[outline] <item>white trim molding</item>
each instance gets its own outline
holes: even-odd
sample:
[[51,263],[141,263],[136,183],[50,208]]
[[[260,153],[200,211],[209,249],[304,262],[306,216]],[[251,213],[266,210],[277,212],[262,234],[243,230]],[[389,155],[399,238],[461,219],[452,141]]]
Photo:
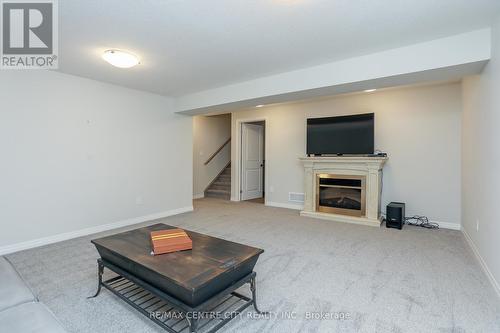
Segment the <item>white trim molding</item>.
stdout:
[[149,221],[193,211],[193,206],[188,206],[158,213],[128,219],[120,221],[77,230],[32,240],[0,247],[0,255],[3,255],[37,247],[63,241],[93,234],[113,229],[124,227]]
[[458,231],[462,230],[462,228],[460,224],[453,223],[449,222],[445,222],[435,221],[431,220],[430,222],[435,223],[439,225],[439,228],[443,229],[458,230]]
[[464,228],[462,228],[462,232],[466,241],[470,247],[476,258],[479,262],[488,279],[493,287],[498,296],[499,298],[500,296],[500,285],[492,273],[484,260],[480,254],[478,249],[474,243],[472,239]]
[[266,201],[265,204],[267,206],[282,208],[297,210],[302,210],[304,206],[301,204],[282,203],[276,202]]
[[243,123],[256,122],[265,122],[264,151],[265,168],[264,171],[264,193],[269,193],[268,188],[268,183],[270,183],[269,167],[270,163],[268,153],[269,128],[268,130],[269,122],[267,116],[258,116],[242,119],[237,119],[234,123],[232,122],[231,136],[234,141],[234,146],[231,147],[231,166],[232,164],[231,173],[231,201],[241,201],[241,151],[242,133],[241,128]]
[[[303,210],[304,206],[303,204],[282,203],[278,202],[266,201],[265,204],[266,206],[282,208],[297,210]],[[430,222],[438,224],[440,229],[459,230],[457,231],[463,230],[460,224],[453,223],[449,222],[445,222],[435,221],[431,220]],[[239,201],[237,200],[233,200],[232,198],[232,201]]]
[[204,193],[200,193],[198,194],[193,194],[193,200],[200,199],[205,197],[205,194]]

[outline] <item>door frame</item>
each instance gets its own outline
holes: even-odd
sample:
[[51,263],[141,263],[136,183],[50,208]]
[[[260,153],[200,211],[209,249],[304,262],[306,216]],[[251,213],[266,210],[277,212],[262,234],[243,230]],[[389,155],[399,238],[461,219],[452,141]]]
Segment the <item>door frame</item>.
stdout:
[[241,147],[242,141],[242,123],[264,122],[264,184],[263,188],[265,205],[267,205],[269,176],[268,141],[268,121],[267,117],[253,117],[251,118],[237,119],[235,125],[236,134],[232,136],[236,138],[234,150],[234,161],[232,157],[232,169],[234,173],[234,191],[231,196],[231,201],[241,201],[241,169],[242,151]]

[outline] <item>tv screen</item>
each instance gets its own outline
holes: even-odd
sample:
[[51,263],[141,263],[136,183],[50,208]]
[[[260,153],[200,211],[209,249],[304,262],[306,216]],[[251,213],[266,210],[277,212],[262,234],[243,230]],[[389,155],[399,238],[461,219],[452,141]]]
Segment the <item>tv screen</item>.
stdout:
[[307,119],[307,155],[313,155],[356,154],[374,154],[374,113],[357,115]]

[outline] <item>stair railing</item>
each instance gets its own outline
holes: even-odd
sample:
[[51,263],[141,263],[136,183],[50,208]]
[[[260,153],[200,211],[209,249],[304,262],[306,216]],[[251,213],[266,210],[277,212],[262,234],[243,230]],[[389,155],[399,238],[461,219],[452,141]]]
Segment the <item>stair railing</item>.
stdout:
[[225,146],[231,142],[231,138],[229,138],[210,156],[204,164],[205,165],[209,164],[217,155]]

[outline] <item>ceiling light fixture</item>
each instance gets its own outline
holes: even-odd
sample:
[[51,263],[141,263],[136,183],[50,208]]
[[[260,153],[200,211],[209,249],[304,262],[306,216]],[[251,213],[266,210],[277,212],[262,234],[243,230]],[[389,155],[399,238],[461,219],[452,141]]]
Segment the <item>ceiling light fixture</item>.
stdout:
[[367,93],[376,91],[378,89],[366,89],[368,90],[364,90],[364,92],[368,92]]
[[120,50],[113,49],[105,51],[102,57],[105,61],[112,65],[116,67],[123,68],[130,68],[135,66],[139,64],[139,58],[136,56],[128,52]]
[[264,106],[265,105],[258,105],[254,107],[259,108],[260,108]]

